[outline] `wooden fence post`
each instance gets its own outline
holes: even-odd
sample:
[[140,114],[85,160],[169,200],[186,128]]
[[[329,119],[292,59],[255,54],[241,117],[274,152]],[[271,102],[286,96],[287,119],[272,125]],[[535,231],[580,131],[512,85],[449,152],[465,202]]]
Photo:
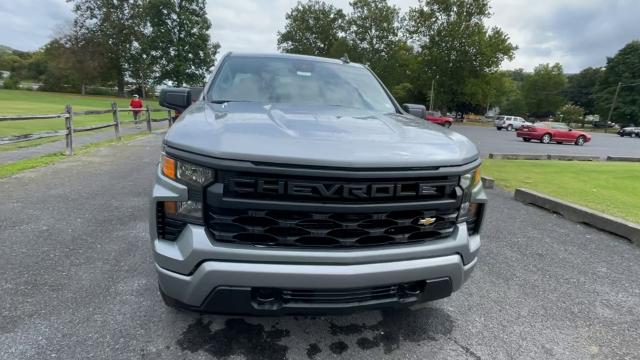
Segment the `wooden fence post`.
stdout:
[[168,127],[170,128],[172,125],[173,120],[171,114],[171,110],[167,110],[168,117],[167,121],[168,119]]
[[73,115],[72,106],[68,104],[65,108],[65,123],[66,133],[65,137],[66,143],[66,155],[73,155]]
[[146,109],[146,123],[148,132],[150,132],[152,131],[151,122],[151,112],[149,107],[147,104]]
[[113,102],[112,105],[113,115],[113,119],[116,139],[119,140],[121,139],[120,130],[120,123],[117,103]]

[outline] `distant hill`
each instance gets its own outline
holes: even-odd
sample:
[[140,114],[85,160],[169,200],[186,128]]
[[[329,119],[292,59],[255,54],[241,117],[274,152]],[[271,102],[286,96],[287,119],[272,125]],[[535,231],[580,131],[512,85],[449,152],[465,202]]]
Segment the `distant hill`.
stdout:
[[3,45],[0,44],[0,55],[4,55],[4,54],[13,52],[15,50],[7,46]]

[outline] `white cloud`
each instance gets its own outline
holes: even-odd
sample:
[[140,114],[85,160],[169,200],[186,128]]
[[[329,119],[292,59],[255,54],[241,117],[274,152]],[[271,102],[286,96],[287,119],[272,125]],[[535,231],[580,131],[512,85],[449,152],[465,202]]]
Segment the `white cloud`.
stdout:
[[[560,62],[567,72],[576,72],[586,66],[604,66],[607,56],[611,56],[629,41],[640,38],[640,28],[637,24],[637,17],[640,12],[640,0],[492,0],[491,4],[494,15],[489,21],[489,25],[501,27],[519,47],[515,60],[502,65],[506,68],[521,67],[531,71],[537,64]],[[284,28],[285,14],[296,4],[298,0],[209,0],[207,6],[208,14],[213,24],[212,37],[222,45],[221,53],[229,51],[276,52],[277,31]],[[33,50],[45,44],[50,38],[58,25],[73,18],[70,7],[64,0],[22,0],[18,6],[9,6],[8,1],[0,0],[0,43],[22,50]],[[389,0],[404,11],[417,4],[418,0]],[[348,0],[327,1],[349,12]]]

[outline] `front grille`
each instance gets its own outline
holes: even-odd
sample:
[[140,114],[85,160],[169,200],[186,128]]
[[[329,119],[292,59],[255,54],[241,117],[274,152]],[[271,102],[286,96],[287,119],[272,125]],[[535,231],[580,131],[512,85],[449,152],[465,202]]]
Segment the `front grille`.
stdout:
[[359,289],[314,290],[282,290],[282,303],[326,304],[337,304],[373,301],[400,297],[398,285],[387,286]]
[[450,210],[410,210],[370,213],[314,212],[230,209],[220,208],[210,206],[207,210],[206,223],[208,229],[215,237],[216,241],[232,243],[275,246],[320,247],[355,247],[412,243],[432,240],[448,236],[455,230],[457,212]]

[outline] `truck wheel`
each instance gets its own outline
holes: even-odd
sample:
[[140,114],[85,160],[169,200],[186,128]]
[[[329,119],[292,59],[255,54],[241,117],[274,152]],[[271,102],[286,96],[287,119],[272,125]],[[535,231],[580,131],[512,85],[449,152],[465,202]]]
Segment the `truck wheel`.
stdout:
[[546,144],[550,143],[552,138],[551,134],[547,133],[548,134],[544,134],[540,141],[542,143]]
[[513,131],[513,125],[509,124],[507,127],[507,131]]
[[576,140],[575,145],[579,146],[583,146],[585,144],[585,140],[586,140],[585,136],[579,136]]
[[502,130],[502,127],[496,127],[497,130],[500,131]]

